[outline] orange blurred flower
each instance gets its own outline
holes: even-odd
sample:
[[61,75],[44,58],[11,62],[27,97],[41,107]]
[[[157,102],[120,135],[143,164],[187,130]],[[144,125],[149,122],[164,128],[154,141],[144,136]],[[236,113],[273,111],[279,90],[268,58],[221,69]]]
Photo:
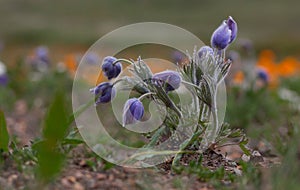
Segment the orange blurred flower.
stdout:
[[240,71],[236,72],[236,74],[234,75],[233,82],[234,84],[241,85],[243,83],[245,76],[244,78],[244,73],[241,71]]
[[73,54],[69,54],[65,56],[64,59],[64,63],[67,69],[70,73],[73,77],[74,76],[77,68],[77,63],[76,56]]
[[269,50],[265,50],[260,53],[257,63],[257,66],[262,68],[266,70],[266,71],[270,76],[270,85],[273,86],[277,86],[279,82],[280,77],[288,77],[295,76],[300,70],[300,62],[296,59],[292,57],[287,57],[280,62],[278,64],[275,60],[276,57],[273,51]]

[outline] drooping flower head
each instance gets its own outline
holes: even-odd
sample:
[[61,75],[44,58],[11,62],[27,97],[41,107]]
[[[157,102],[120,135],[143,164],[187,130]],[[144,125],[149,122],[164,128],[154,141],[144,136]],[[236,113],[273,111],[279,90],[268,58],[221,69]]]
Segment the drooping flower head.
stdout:
[[212,47],[218,49],[218,50],[222,50],[226,48],[228,45],[234,41],[237,35],[237,25],[236,23],[230,15],[228,19],[223,21],[221,25],[216,29],[212,35],[211,39],[211,43]]
[[102,69],[105,75],[109,80],[118,76],[120,73],[122,69],[122,64],[119,62],[118,62],[114,64],[113,64],[116,60],[117,62],[117,58],[110,56],[108,56],[104,58],[103,61],[102,65]]
[[202,46],[197,53],[199,58],[201,58],[201,57],[206,55],[209,54],[213,55],[213,53],[214,53],[212,48],[208,46]]
[[101,83],[96,87],[92,89],[90,89],[90,93],[91,92],[97,96],[97,101],[96,99],[95,105],[97,105],[101,103],[105,103],[109,102],[114,98],[115,94],[115,89],[111,83],[107,82],[102,82],[104,83]]
[[152,79],[154,82],[154,83],[159,85],[163,87],[165,87],[166,92],[172,91],[179,88],[181,81],[181,77],[179,73],[174,71],[170,71],[168,70],[166,71],[160,72],[153,75]]
[[135,98],[130,98],[132,99],[127,100],[124,106],[123,113],[123,126],[127,125],[128,124],[133,124],[142,119],[142,118],[144,114],[144,107],[142,103],[139,99]]

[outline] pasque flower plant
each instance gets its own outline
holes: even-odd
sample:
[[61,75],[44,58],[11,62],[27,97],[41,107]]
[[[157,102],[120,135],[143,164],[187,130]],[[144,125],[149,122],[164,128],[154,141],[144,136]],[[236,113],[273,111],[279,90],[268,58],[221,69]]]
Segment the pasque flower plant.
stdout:
[[[151,138],[147,147],[149,148],[161,143],[160,137],[167,134],[181,145],[173,158],[174,166],[180,160],[181,152],[188,149],[192,146],[196,146],[198,151],[202,152],[209,148],[213,148],[218,142],[228,137],[231,130],[227,129],[225,136],[222,132],[226,128],[224,124],[219,121],[217,105],[217,94],[220,83],[223,82],[229,71],[231,65],[231,61],[225,58],[225,51],[229,44],[233,42],[237,34],[237,25],[233,18],[229,16],[213,33],[211,39],[211,47],[207,46],[201,47],[197,52],[196,48],[192,56],[187,55],[190,63],[179,66],[177,70],[168,70],[153,74],[151,70],[143,60],[139,57],[137,61],[123,59],[119,59],[109,56],[103,59],[102,69],[105,75],[109,80],[117,77],[120,73],[122,69],[121,62],[130,64],[130,69],[132,76],[122,77],[113,83],[105,82],[91,90],[95,95],[99,95],[96,104],[108,102],[114,97],[115,91],[113,85],[120,81],[125,83],[122,85],[133,86],[132,91],[134,91],[134,97],[130,97],[125,103],[123,107],[123,117],[122,126],[133,124],[141,121],[145,112],[142,99],[146,98],[155,102],[159,109],[162,104],[167,108],[167,114],[162,125],[155,131],[146,135]],[[185,86],[193,95],[193,100],[191,105],[181,105],[172,98],[171,94],[176,93],[180,86]],[[192,129],[192,135],[183,142],[177,139],[181,139],[176,132],[178,126],[188,126],[195,125],[196,127]],[[245,138],[240,141],[244,142]],[[175,133],[178,135],[173,137]]]

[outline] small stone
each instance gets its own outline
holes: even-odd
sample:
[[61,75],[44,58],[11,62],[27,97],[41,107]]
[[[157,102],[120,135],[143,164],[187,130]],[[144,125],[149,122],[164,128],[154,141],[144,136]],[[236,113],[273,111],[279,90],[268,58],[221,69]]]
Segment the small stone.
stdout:
[[83,166],[82,167],[86,166],[86,161],[85,160],[81,160],[79,163],[79,166]]
[[76,182],[76,178],[73,176],[68,176],[65,178],[69,179],[67,180],[71,182],[71,183],[75,183]]
[[251,157],[251,159],[250,160],[254,162],[263,162],[264,160],[260,153],[257,151],[253,151]]
[[81,179],[83,176],[83,174],[81,172],[77,171],[74,175],[77,179]]
[[7,183],[11,185],[13,182],[13,181],[17,179],[19,177],[15,174],[13,174],[9,176],[7,181],[9,182]]
[[109,181],[113,181],[114,179],[114,177],[111,173],[108,178]]
[[89,174],[87,174],[84,176],[88,179],[91,179],[93,177]]
[[70,185],[70,183],[68,179],[67,178],[63,178],[61,181],[62,185],[65,187],[69,187]]
[[76,182],[73,187],[74,190],[84,190],[85,189],[80,183]]
[[237,168],[233,168],[233,170],[238,176],[242,176],[242,171],[241,170]]
[[93,179],[91,179],[87,181],[87,187],[88,189],[92,189],[96,187],[96,181]]
[[106,175],[101,173],[100,173],[98,174],[97,175],[97,179],[100,180],[106,179]]
[[250,160],[250,156],[249,156],[245,154],[243,154],[241,158],[244,162],[249,162]]

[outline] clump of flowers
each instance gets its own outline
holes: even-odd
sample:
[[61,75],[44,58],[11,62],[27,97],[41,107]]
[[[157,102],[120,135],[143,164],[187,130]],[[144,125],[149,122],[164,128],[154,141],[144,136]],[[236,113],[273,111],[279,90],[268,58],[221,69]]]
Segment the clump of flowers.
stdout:
[[[168,70],[157,73],[153,73],[144,61],[139,57],[136,61],[124,59],[119,59],[110,56],[103,58],[102,71],[106,77],[110,80],[117,77],[120,73],[122,69],[121,62],[129,64],[132,76],[123,77],[112,83],[103,82],[90,91],[96,95],[96,104],[105,103],[113,99],[115,93],[113,85],[122,80],[124,86],[133,86],[132,91],[134,91],[134,97],[129,98],[125,103],[123,109],[123,119],[122,126],[130,125],[142,121],[145,111],[142,100],[146,98],[156,103],[159,113],[161,107],[165,106],[167,110],[167,114],[162,125],[155,131],[145,135],[151,138],[147,147],[154,147],[163,142],[163,139],[170,138],[178,145],[178,150],[173,158],[174,165],[179,161],[183,151],[190,149],[192,146],[201,152],[209,148],[214,148],[217,143],[229,137],[232,131],[223,123],[220,123],[217,106],[217,93],[220,85],[224,80],[228,73],[231,66],[231,61],[225,58],[225,52],[227,47],[235,40],[237,33],[237,23],[230,17],[216,29],[211,38],[211,46],[203,46],[199,50],[195,49],[192,56],[187,55],[190,61],[186,64],[179,65],[178,70]],[[182,105],[173,99],[172,93],[180,93],[180,87],[184,87],[193,95],[193,99],[191,103],[187,105]],[[188,138],[184,134],[177,134],[175,130],[188,130],[187,133],[192,134]],[[235,132],[235,138],[240,133]],[[188,126],[196,126],[192,128],[188,128]],[[242,143],[245,140],[243,135]],[[185,138],[184,141],[179,140]]]

